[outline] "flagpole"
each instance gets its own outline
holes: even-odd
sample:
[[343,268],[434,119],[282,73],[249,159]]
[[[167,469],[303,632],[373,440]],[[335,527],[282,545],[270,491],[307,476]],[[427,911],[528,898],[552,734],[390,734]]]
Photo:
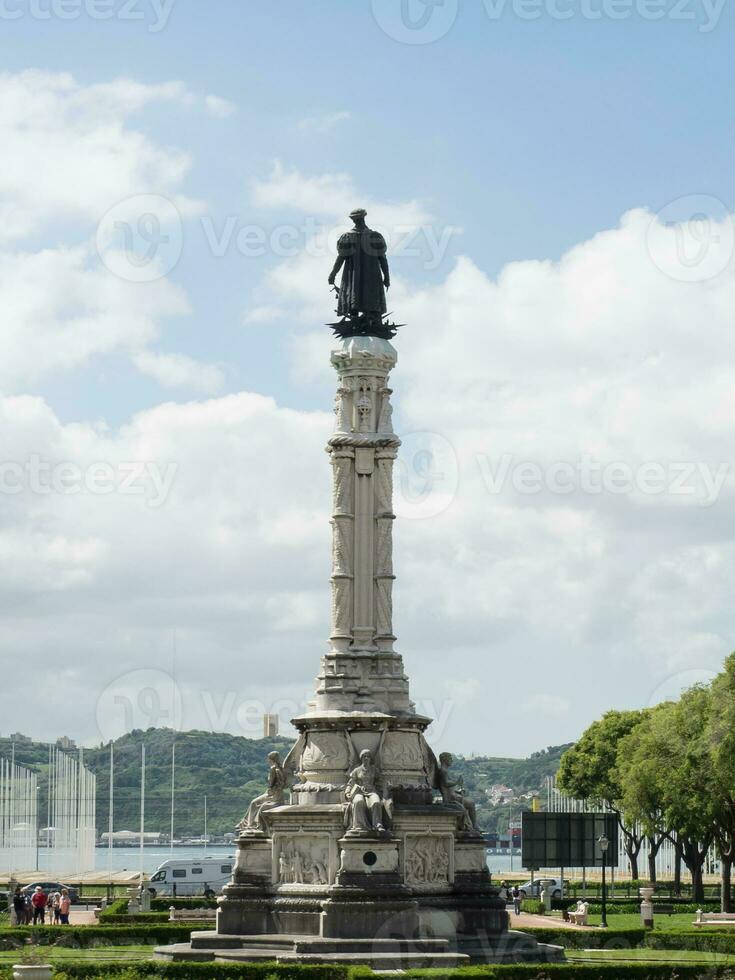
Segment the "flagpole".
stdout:
[[144,837],[145,815],[145,758],[146,752],[144,742],[141,745],[141,792],[140,815],[140,879],[141,887],[143,880],[144,858]]
[[108,873],[111,882],[112,878],[113,839],[114,825],[113,811],[114,803],[114,743],[111,739],[110,746],[109,785],[109,801],[108,824]]
[[170,830],[170,854],[173,859],[174,839],[175,800],[175,752],[176,744],[174,739],[172,746],[171,773],[171,807]]

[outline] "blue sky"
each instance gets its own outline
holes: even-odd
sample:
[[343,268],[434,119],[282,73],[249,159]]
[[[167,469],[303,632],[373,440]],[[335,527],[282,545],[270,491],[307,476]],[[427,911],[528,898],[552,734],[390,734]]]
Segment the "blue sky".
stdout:
[[[712,671],[730,650],[731,503],[729,474],[713,499],[705,482],[689,495],[652,494],[489,492],[483,460],[532,460],[544,469],[590,457],[633,467],[688,462],[696,480],[730,461],[733,159],[733,7],[713,0],[461,0],[426,9],[420,0],[405,0],[409,16],[451,26],[437,40],[400,26],[401,0],[173,1],[111,0],[109,21],[94,15],[94,0],[3,0],[0,13],[6,110],[0,124],[9,153],[0,165],[0,203],[7,220],[1,282],[9,314],[0,384],[8,461],[46,454],[53,460],[154,459],[179,467],[168,506],[139,513],[128,499],[27,495],[5,499],[6,563],[20,554],[23,581],[0,583],[9,617],[5,655],[44,650],[55,635],[66,651],[65,691],[85,704],[76,734],[94,739],[105,697],[141,669],[169,670],[172,632],[179,636],[182,701],[202,689],[201,652],[218,658],[223,689],[239,691],[240,666],[282,656],[287,682],[255,672],[251,682],[268,703],[308,689],[326,633],[327,479],[323,445],[332,397],[328,362],[329,250],[308,261],[309,219],[333,233],[345,225],[347,207],[367,203],[374,223],[389,233],[411,227],[423,244],[417,255],[394,253],[391,304],[401,322],[396,419],[403,432],[428,432],[449,447],[441,477],[452,486],[450,503],[399,528],[399,630],[418,694],[459,707],[437,738],[455,751],[524,751],[569,738],[605,707],[642,703],[697,670]],[[108,213],[140,231],[135,200],[153,194],[162,235],[180,235],[181,248],[166,275],[139,284],[111,274],[93,246],[114,257],[122,239],[98,241]],[[535,683],[518,685],[517,701],[499,706],[501,737],[488,735],[482,706],[507,665],[521,662]],[[242,228],[294,231],[293,254],[246,255],[234,242]],[[275,434],[300,453],[298,491],[285,493],[288,468],[263,459],[280,453]],[[674,267],[678,232],[694,255],[705,234],[705,258]],[[48,715],[43,735],[69,727],[61,707]],[[458,677],[443,676],[448,648],[465,666]],[[210,243],[228,227],[233,235],[219,255]],[[206,726],[201,702],[182,721]],[[447,247],[431,255],[426,229]],[[253,436],[254,418],[274,442]],[[173,225],[161,215],[175,202]]]
[[[733,85],[733,10],[726,4],[714,29],[704,32],[709,17],[692,1],[679,11],[696,19],[646,21],[632,8],[624,20],[588,20],[578,12],[569,20],[521,20],[509,6],[493,21],[483,3],[461,0],[451,30],[434,43],[408,45],[386,36],[368,2],[280,2],[269,4],[220,0],[213,6],[175,0],[160,31],[156,12],[141,0],[129,12],[142,20],[80,18],[39,22],[27,16],[4,23],[4,66],[12,72],[32,67],[71,72],[81,84],[127,76],[151,84],[180,78],[193,90],[212,92],[235,103],[238,113],[226,123],[165,105],[136,120],[136,127],[192,154],[193,163],[186,189],[206,200],[216,223],[233,214],[244,223],[289,220],[289,208],[255,209],[248,199],[248,181],[268,173],[275,158],[308,174],[348,172],[363,193],[388,200],[421,199],[443,223],[462,228],[433,277],[444,275],[459,252],[468,254],[491,276],[510,260],[560,257],[567,249],[615,223],[631,207],[658,209],[679,196],[703,191],[731,204],[733,129],[726,95]],[[187,283],[194,315],[176,326],[177,343],[197,355],[231,363],[231,383],[257,387],[265,376],[270,390],[288,402],[309,397],[285,384],[276,364],[281,324],[255,338],[241,330],[241,316],[270,259],[212,258],[198,236],[171,278]],[[105,398],[105,414],[119,420],[130,410],[131,378],[107,379],[102,393],[97,387],[83,411]],[[327,131],[300,130],[299,120],[345,111],[351,118]],[[76,385],[72,400],[57,390],[54,401],[65,418],[75,418],[80,394]],[[406,259],[399,272],[421,283],[433,274]],[[207,329],[214,308],[218,329]],[[386,18],[397,4],[385,0]]]

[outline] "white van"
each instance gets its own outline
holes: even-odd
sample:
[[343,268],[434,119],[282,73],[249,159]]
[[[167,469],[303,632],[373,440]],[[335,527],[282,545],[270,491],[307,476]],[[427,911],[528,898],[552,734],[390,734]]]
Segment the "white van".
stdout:
[[234,857],[227,856],[207,857],[198,860],[183,860],[170,859],[162,863],[150,879],[150,890],[154,897],[158,895],[170,896],[203,895],[208,889],[218,894],[231,879],[234,866]]

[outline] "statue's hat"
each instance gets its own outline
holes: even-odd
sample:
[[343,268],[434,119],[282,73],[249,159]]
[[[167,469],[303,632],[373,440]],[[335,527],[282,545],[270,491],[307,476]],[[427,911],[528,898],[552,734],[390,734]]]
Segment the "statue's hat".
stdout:
[[356,208],[351,211],[348,216],[351,218],[364,217],[368,212],[363,208]]

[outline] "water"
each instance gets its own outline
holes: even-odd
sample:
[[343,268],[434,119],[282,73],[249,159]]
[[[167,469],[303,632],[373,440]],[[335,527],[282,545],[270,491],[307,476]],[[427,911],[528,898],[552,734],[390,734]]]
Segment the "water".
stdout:
[[[171,848],[165,846],[144,848],[143,857],[143,869],[146,874],[151,874],[165,861],[172,857],[178,860],[199,860],[205,857],[234,857],[235,849],[233,845],[189,846],[174,847],[172,856]],[[140,850],[136,848],[113,848],[111,853],[108,847],[96,847],[95,852],[95,870],[101,872],[111,870],[114,874],[127,871],[133,874],[140,870]],[[500,854],[487,856],[488,867],[495,879],[511,872],[519,874],[523,873],[520,854],[512,856]],[[39,863],[41,872],[47,869],[47,854],[42,847],[39,851]]]
[[[143,853],[143,871],[150,875],[165,861],[172,857],[177,860],[199,860],[205,857],[234,857],[235,847],[230,844],[224,845],[195,846],[189,847],[181,846],[173,848],[173,855],[170,847],[145,847]],[[95,852],[95,870],[101,872],[110,870],[114,873],[129,872],[134,875],[140,868],[140,850],[136,848],[113,848],[111,853],[108,847],[96,847]],[[39,864],[42,871],[48,867],[46,860],[47,855],[42,847],[39,852]]]

